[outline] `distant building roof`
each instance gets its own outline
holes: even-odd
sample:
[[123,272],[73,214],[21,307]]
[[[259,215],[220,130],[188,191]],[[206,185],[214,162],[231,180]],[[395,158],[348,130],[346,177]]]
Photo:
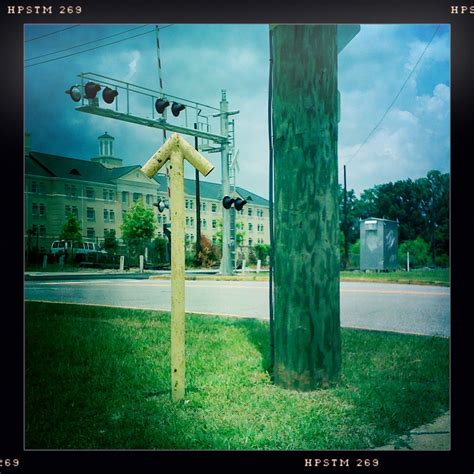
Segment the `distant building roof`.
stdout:
[[98,139],[104,139],[106,138],[114,140],[115,138],[107,133],[106,131],[104,134],[98,137]]
[[[222,187],[220,183],[215,183],[200,180],[200,196],[205,199],[221,200],[223,198],[222,191]],[[245,199],[247,200],[249,204],[267,206],[269,205],[269,201],[241,187],[236,186],[236,192]],[[196,183],[194,179],[185,178],[185,194],[194,196]],[[161,190],[167,190],[167,178],[165,174],[159,173],[154,178],[160,185]]]
[[[111,168],[107,168],[99,163],[91,161],[31,151],[25,158],[25,168],[26,174],[72,179],[102,183],[110,183],[135,169],[141,169],[140,165],[134,165]],[[221,200],[223,197],[221,184],[200,180],[200,194],[202,198],[206,199]],[[241,187],[237,186],[235,191],[243,198],[247,200],[249,204],[268,206],[269,201],[260,196]],[[185,178],[185,194],[195,196],[195,180],[191,179]],[[160,186],[160,190],[167,190],[167,178],[165,174],[159,173],[153,178]]]

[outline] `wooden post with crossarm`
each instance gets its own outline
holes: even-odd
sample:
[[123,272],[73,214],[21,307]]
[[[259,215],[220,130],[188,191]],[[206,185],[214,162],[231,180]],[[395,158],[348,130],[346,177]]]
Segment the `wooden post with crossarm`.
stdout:
[[184,158],[202,174],[206,176],[214,169],[213,165],[179,135],[175,132],[156,152],[140,170],[151,179],[169,159],[170,161],[170,205],[172,238],[171,243],[171,388],[172,401],[178,401],[184,399],[185,389],[185,258],[184,175]]

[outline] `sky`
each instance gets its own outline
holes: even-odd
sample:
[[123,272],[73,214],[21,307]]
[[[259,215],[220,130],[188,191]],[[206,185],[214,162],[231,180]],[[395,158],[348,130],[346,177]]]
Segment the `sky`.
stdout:
[[[365,189],[391,181],[421,178],[433,169],[450,172],[450,25],[362,25],[360,31],[338,56],[338,86],[341,96],[341,118],[338,135],[339,182],[343,182],[343,165],[347,166],[347,186],[359,195]],[[87,160],[98,155],[98,137],[106,131],[115,138],[114,155],[123,159],[123,165],[143,165],[163,143],[163,132],[157,129],[76,111],[76,105],[64,91],[79,82],[78,73],[91,72],[158,91],[159,87],[155,25],[60,25],[25,25],[25,128],[31,134],[32,150]],[[268,128],[267,123],[269,56],[268,25],[175,24],[171,26],[163,24],[160,31],[160,48],[163,88],[166,94],[201,103],[218,109],[222,90],[226,90],[230,110],[240,112],[232,117],[235,121],[235,135],[239,167],[236,184],[264,197],[268,198]],[[131,113],[151,118],[151,98],[131,94]],[[220,182],[220,153],[203,153],[216,167],[203,181]],[[190,107],[177,118],[168,113],[169,123],[193,126],[194,110]],[[219,135],[219,118],[210,118],[211,131]],[[185,171],[186,177],[194,177],[194,170],[188,164]],[[125,107],[124,92],[119,93],[119,108]],[[194,145],[194,138],[187,136],[188,141]]]

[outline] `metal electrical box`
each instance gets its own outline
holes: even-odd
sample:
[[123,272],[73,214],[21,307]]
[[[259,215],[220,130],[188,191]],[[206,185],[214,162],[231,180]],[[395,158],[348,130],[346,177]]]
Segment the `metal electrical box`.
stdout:
[[381,271],[388,270],[396,270],[398,266],[398,222],[391,220],[375,218],[370,218],[360,221],[360,270],[377,270]]

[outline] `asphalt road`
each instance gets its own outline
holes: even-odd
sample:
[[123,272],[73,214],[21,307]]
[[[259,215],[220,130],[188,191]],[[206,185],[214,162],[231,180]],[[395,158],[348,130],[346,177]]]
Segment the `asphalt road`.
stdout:
[[[373,283],[341,282],[341,326],[440,336],[450,336],[450,289],[445,287]],[[25,299],[29,300],[62,302],[163,310],[170,311],[171,285],[169,280],[101,280],[25,282]],[[268,319],[268,282],[222,281],[186,281],[186,311],[188,312]]]

